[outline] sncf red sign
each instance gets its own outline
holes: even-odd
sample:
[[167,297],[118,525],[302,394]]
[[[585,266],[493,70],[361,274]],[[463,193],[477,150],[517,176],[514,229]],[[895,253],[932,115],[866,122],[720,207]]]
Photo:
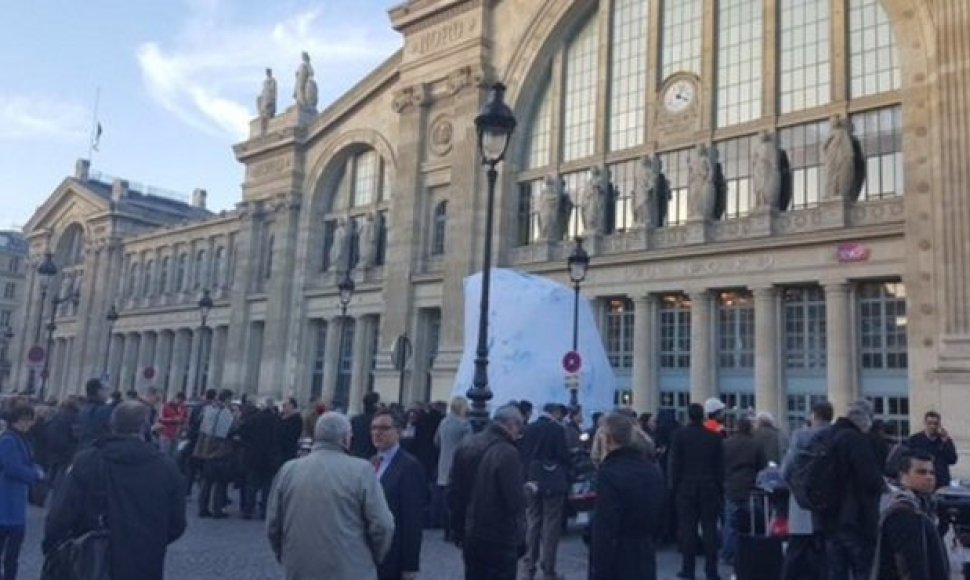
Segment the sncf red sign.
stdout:
[[870,257],[870,249],[866,246],[859,243],[852,242],[839,244],[837,251],[838,261],[842,263],[866,262]]

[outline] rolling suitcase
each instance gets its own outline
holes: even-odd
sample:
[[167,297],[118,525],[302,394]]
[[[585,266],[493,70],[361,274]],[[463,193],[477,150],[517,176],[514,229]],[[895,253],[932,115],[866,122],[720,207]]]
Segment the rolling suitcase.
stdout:
[[[781,537],[772,535],[770,494],[760,491],[754,491],[749,499],[750,525],[748,532],[739,535],[738,546],[735,564],[735,573],[737,580],[777,580],[781,578],[783,567],[783,541]],[[759,515],[757,507],[760,502],[762,510]]]

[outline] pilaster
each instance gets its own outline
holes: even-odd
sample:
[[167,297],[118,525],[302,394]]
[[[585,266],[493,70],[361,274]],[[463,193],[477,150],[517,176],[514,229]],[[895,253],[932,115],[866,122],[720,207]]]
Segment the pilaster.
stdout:
[[336,317],[328,320],[327,324],[323,374],[323,386],[321,400],[329,405],[333,401],[336,385],[337,376],[340,359],[341,341],[343,333],[343,328],[346,318],[342,317]]
[[713,301],[710,291],[706,289],[689,290],[689,296],[691,300],[691,348],[690,371],[690,397],[692,402],[703,403],[706,399],[716,395],[716,388],[714,382],[712,352],[712,317]]
[[657,347],[655,328],[657,303],[657,297],[652,293],[634,298],[633,366],[632,373],[633,400],[634,406],[639,412],[655,412],[660,404]]
[[753,287],[755,315],[755,366],[754,371],[756,403],[757,409],[770,412],[780,422],[785,408],[782,403],[784,392],[783,384],[779,381],[778,311],[778,290],[773,286]]
[[828,397],[834,408],[836,415],[844,413],[853,398],[852,363],[851,355],[852,351],[849,328],[850,311],[849,298],[849,285],[843,281],[824,284],[826,307],[826,350]]

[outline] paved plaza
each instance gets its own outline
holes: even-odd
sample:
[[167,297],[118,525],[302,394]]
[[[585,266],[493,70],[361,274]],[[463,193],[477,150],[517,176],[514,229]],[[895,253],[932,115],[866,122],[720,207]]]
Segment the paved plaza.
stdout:
[[[169,548],[165,577],[180,580],[205,580],[225,578],[235,580],[273,580],[282,578],[281,569],[275,560],[265,538],[263,521],[244,520],[234,517],[223,520],[199,519],[194,516],[194,504],[189,502],[189,526],[184,536]],[[463,577],[460,554],[457,548],[443,541],[441,530],[426,531],[422,554],[422,578],[438,580],[459,580]],[[40,549],[44,511],[31,507],[28,517],[27,535],[21,560],[21,579],[38,579],[42,564]],[[573,529],[563,540],[559,553],[560,572],[565,574],[567,580],[584,580],[587,576],[586,549],[581,540],[578,529]],[[676,553],[668,547],[658,557],[661,580],[674,579],[678,560]],[[324,572],[319,579],[327,580]],[[722,578],[730,578],[730,574],[724,574]]]

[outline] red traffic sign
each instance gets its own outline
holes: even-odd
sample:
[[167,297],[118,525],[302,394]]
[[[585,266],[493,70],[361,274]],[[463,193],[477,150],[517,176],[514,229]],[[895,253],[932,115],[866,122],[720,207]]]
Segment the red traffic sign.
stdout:
[[42,363],[45,358],[45,351],[43,347],[35,345],[31,347],[28,351],[27,358],[28,362],[36,364]]
[[152,366],[148,366],[143,369],[143,378],[147,380],[152,380],[156,375],[156,369]]
[[576,373],[582,368],[582,359],[579,353],[575,351],[569,351],[564,356],[562,362],[563,369],[568,373]]

